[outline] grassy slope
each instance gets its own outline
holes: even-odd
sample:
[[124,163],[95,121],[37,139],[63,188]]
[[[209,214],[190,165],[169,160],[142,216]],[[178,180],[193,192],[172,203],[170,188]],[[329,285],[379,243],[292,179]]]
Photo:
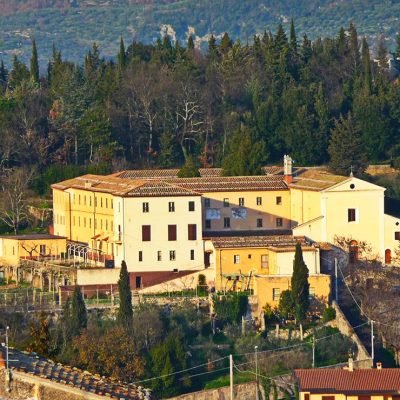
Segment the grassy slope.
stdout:
[[194,27],[197,35],[201,37],[211,32],[218,35],[227,30],[232,37],[245,41],[254,34],[270,28],[274,30],[280,21],[288,25],[290,17],[294,16],[299,34],[306,32],[312,37],[328,35],[335,35],[341,26],[348,26],[350,20],[355,20],[359,33],[373,37],[382,32],[393,38],[399,28],[400,2],[393,0],[344,0],[340,1],[326,0],[217,0],[182,0],[169,3],[157,1],[152,4],[143,5],[131,0],[115,0],[104,6],[100,0],[96,0],[98,5],[90,7],[51,8],[20,12],[0,17],[1,30],[0,35],[0,57],[8,61],[13,53],[20,54],[26,61],[30,54],[30,36],[34,35],[38,41],[42,65],[47,62],[53,41],[63,52],[64,56],[75,61],[80,60],[83,52],[95,41],[99,43],[105,56],[113,56],[118,48],[119,35],[123,35],[128,42],[134,39],[152,43],[160,34],[160,25],[171,24],[181,42],[185,40],[188,26]]

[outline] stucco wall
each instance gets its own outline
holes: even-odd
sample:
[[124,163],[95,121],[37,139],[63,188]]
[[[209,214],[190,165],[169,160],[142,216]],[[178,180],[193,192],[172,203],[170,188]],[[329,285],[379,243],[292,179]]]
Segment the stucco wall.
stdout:
[[113,284],[117,284],[119,277],[120,272],[120,268],[90,268],[86,269],[77,269],[77,285],[90,285]]

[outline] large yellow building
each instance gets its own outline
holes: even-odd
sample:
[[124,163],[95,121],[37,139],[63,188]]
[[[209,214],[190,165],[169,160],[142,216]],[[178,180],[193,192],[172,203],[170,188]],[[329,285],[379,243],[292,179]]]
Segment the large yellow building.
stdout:
[[[275,277],[276,294],[289,286],[293,256],[293,243],[282,247],[263,244],[258,248],[243,242],[242,238],[257,236],[266,239],[271,236],[303,237],[304,256],[311,273],[316,295],[326,298],[330,287],[329,279],[320,273],[319,248],[311,243],[335,243],[338,237],[346,238],[353,255],[358,256],[358,243],[369,243],[372,254],[389,264],[393,262],[400,238],[400,219],[384,214],[384,188],[350,176],[346,177],[334,175],[322,169],[310,168],[293,169],[290,157],[285,156],[284,167],[265,167],[263,176],[247,177],[223,177],[221,168],[200,169],[201,176],[197,178],[177,178],[178,170],[138,170],[124,171],[107,176],[87,175],[53,185],[54,217],[54,233],[66,237],[75,246],[81,246],[89,259],[118,267],[124,259],[131,274],[133,286],[139,289],[185,274],[207,268],[214,269],[216,288],[223,289],[226,283],[221,277],[221,269],[226,274],[235,273],[258,274],[260,285],[254,284],[254,288],[273,304],[277,300],[262,276]],[[87,284],[114,283],[117,275],[100,269],[96,274],[92,274]],[[231,242],[232,248],[217,247],[225,240]],[[242,261],[232,266],[233,255]],[[266,259],[268,264],[268,270],[261,268]]]

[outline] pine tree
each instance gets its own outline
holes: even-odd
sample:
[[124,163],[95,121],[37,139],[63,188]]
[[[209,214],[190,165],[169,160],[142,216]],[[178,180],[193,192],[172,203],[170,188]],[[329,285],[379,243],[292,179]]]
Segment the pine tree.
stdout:
[[30,73],[31,79],[35,84],[39,84],[39,70],[38,55],[37,51],[36,42],[34,38],[32,41],[32,54],[30,62]]
[[210,58],[212,60],[216,59],[216,58],[218,54],[218,49],[214,35],[211,35],[208,41],[208,58]]
[[126,65],[127,58],[125,48],[123,37],[121,35],[120,42],[120,47],[119,52],[117,57],[117,61],[119,69],[122,70]]
[[293,302],[295,305],[295,315],[297,320],[300,321],[304,320],[309,307],[309,285],[308,280],[309,272],[307,266],[304,261],[302,251],[301,244],[297,242],[293,266],[293,272],[291,280],[291,290]]
[[347,46],[347,40],[344,28],[342,26],[337,37],[337,45],[338,53],[342,55],[344,54]]
[[119,323],[127,329],[131,329],[133,321],[132,295],[131,292],[129,274],[127,268],[126,262],[122,260],[120,274],[118,284],[120,301],[117,319],[118,319]]
[[313,51],[312,50],[312,46],[311,42],[308,38],[306,34],[303,37],[303,41],[301,51],[302,62],[307,63],[308,61],[312,56]]
[[225,32],[221,40],[220,46],[220,50],[222,54],[225,54],[232,48],[233,44],[233,43],[228,34],[228,33]]
[[72,337],[78,336],[87,326],[87,313],[85,304],[80,287],[76,285],[73,293],[71,302],[70,321],[69,321],[71,332]]
[[158,159],[158,163],[160,167],[165,168],[171,168],[182,163],[183,157],[182,151],[179,145],[176,140],[176,136],[172,133],[168,131],[166,131],[161,134],[160,139],[160,150]]
[[200,177],[200,174],[195,161],[192,155],[188,156],[183,167],[179,170],[178,175],[179,178],[183,178]]
[[335,121],[335,125],[332,131],[331,137],[328,149],[329,157],[330,155],[329,167],[331,171],[337,174],[347,176],[349,175],[351,171],[356,175],[362,174],[365,170],[367,166],[367,158],[365,153],[364,146],[360,138],[360,131],[351,114],[350,113],[346,119],[342,116],[337,120]]
[[285,31],[284,30],[282,24],[279,24],[278,27],[276,35],[274,41],[274,45],[276,53],[279,54],[280,52],[288,47],[288,42]]

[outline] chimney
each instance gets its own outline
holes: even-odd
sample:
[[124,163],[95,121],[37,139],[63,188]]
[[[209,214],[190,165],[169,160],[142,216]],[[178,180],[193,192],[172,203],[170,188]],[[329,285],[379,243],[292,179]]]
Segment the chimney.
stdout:
[[351,372],[355,371],[354,370],[354,364],[352,356],[350,356],[348,360],[348,370]]
[[292,182],[292,165],[293,161],[291,157],[288,155],[284,155],[284,177],[287,184],[293,183]]
[[381,370],[382,368],[382,363],[381,362],[377,362],[376,365],[377,370]]
[[85,187],[86,189],[90,189],[92,186],[92,182],[91,182],[87,180],[85,182]]

